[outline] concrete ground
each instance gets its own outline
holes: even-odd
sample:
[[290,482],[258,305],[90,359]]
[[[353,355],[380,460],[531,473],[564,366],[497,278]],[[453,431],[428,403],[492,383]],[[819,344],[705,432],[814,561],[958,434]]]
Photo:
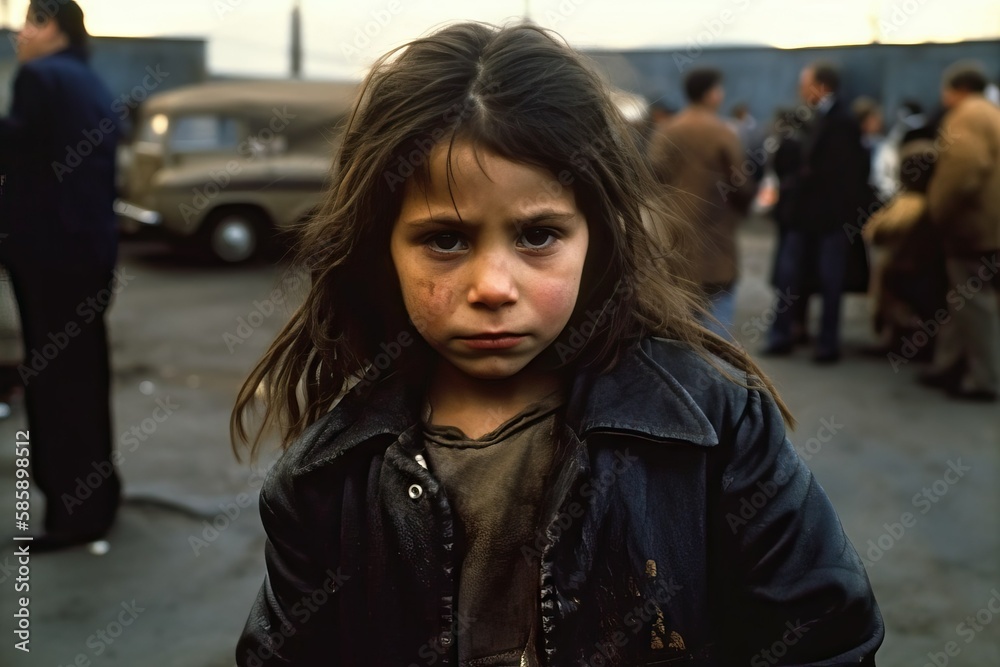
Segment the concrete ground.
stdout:
[[[276,289],[290,298],[288,269],[268,265],[225,270],[172,259],[155,245],[124,246],[122,266],[134,277],[109,311],[114,367],[114,417],[119,440],[127,500],[104,556],[81,549],[37,556],[31,560],[31,653],[14,650],[15,568],[8,528],[0,549],[0,666],[232,667],[235,642],[263,576],[263,535],[255,503],[262,474],[274,457],[268,454],[256,470],[236,461],[229,447],[228,418],[239,385],[288,315],[283,306],[268,315],[266,301]],[[1000,620],[986,606],[1000,590],[1000,406],[957,403],[914,383],[914,362],[895,370],[885,358],[864,357],[856,349],[870,341],[866,298],[849,297],[845,314],[846,358],[833,368],[812,365],[805,350],[792,358],[762,360],[800,422],[792,438],[837,507],[849,535],[865,559],[889,631],[877,662],[887,667],[1000,665]],[[772,229],[759,221],[742,232],[743,277],[739,286],[737,331],[748,349],[759,349],[772,301],[766,280],[773,250]],[[13,504],[15,432],[25,427],[23,404],[15,400],[11,417],[0,423],[0,496]],[[160,423],[152,419],[157,405],[172,405],[172,413]],[[31,516],[41,518],[41,501],[36,493]]]

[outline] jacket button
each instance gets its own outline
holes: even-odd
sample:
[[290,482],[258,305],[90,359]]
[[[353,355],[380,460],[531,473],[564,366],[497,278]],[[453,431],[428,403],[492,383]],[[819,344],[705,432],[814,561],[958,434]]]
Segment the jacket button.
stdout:
[[440,642],[441,646],[445,647],[449,647],[452,643],[452,638],[450,633],[446,632],[440,636]]
[[420,498],[423,492],[423,490],[421,486],[417,484],[412,484],[408,490],[408,494],[410,498],[415,500]]

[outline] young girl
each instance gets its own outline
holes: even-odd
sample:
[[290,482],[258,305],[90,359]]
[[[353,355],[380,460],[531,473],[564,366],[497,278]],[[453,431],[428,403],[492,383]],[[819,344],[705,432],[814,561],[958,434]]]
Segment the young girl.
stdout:
[[872,664],[884,630],[864,569],[823,492],[785,437],[786,409],[746,353],[700,327],[701,300],[683,274],[684,225],[655,209],[656,187],[605,85],[573,50],[530,23],[498,29],[469,23],[447,27],[379,60],[368,77],[334,163],[334,179],[321,214],[306,228],[301,259],[312,274],[312,290],[242,388],[232,419],[234,441],[260,443],[247,424],[259,395],[265,407],[262,426],[280,424],[286,450],[264,483],[259,507],[267,533],[267,575],[236,651],[239,666],[278,665],[684,665]]

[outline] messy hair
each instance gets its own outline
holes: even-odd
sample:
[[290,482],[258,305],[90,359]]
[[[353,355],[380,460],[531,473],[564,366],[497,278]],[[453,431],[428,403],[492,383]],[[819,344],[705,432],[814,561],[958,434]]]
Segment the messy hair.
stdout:
[[[560,337],[542,353],[549,368],[591,366],[600,371],[611,369],[625,348],[650,334],[684,341],[719,368],[718,357],[734,366],[758,386],[771,392],[789,423],[792,418],[769,382],[742,349],[709,332],[698,323],[705,306],[686,259],[691,230],[683,220],[662,210],[661,197],[632,131],[612,101],[609,87],[582,57],[550,32],[526,22],[499,28],[474,22],[449,26],[388,53],[375,63],[363,84],[333,163],[331,184],[318,214],[304,226],[296,259],[311,275],[311,289],[242,386],[230,422],[233,443],[249,444],[254,456],[264,430],[277,425],[285,448],[356,383],[366,384],[375,358],[403,332],[411,332],[416,344],[403,347],[390,372],[416,372],[433,354],[408,320],[389,250],[390,233],[401,208],[404,184],[410,177],[426,178],[431,149],[447,145],[449,166],[453,143],[459,139],[515,162],[543,167],[558,177],[552,187],[570,186],[589,227],[590,239],[576,308]],[[265,411],[251,441],[247,418],[262,403]],[[578,339],[581,331],[589,332],[583,345]],[[557,358],[552,350],[572,350]]]

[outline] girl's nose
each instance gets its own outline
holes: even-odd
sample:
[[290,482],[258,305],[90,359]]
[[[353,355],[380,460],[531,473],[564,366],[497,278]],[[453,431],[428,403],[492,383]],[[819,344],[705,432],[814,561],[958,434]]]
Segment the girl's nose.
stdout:
[[480,304],[490,308],[496,308],[515,303],[518,297],[518,292],[515,278],[511,265],[511,260],[500,253],[488,253],[476,259],[472,267],[472,273],[468,296],[469,304]]

